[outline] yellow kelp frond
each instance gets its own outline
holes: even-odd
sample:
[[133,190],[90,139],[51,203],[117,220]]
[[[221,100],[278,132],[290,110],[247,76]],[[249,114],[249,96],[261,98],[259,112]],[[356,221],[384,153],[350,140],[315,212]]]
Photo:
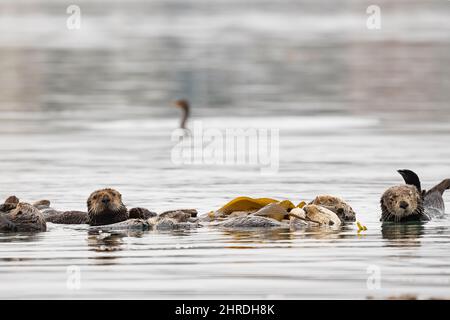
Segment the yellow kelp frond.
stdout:
[[282,200],[284,201],[280,201],[278,204],[282,206],[282,207],[288,211],[289,211],[294,208],[295,208],[295,206],[291,201],[287,200]]
[[306,202],[304,201],[302,201],[295,207],[299,208],[303,208],[306,204]]
[[362,224],[358,221],[356,222],[358,229],[358,233],[362,231],[366,231],[367,229],[367,227],[363,225],[360,225]]
[[256,199],[248,197],[237,197],[226,204],[217,211],[225,215],[227,215],[235,211],[245,211],[258,210],[265,206],[269,204],[278,202],[277,200],[269,198],[256,198]]

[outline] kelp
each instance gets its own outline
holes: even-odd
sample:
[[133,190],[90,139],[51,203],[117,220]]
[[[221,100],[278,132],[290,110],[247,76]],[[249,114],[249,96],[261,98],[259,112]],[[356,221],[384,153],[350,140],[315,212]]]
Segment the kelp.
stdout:
[[253,198],[242,196],[243,197],[238,197],[230,201],[219,209],[218,208],[217,213],[224,215],[228,215],[236,211],[247,211],[249,212],[256,211],[272,203],[276,203],[283,207],[285,210],[289,211],[297,207],[302,208],[305,204],[304,200],[296,206],[289,200],[284,200],[280,201],[275,199],[269,198]]

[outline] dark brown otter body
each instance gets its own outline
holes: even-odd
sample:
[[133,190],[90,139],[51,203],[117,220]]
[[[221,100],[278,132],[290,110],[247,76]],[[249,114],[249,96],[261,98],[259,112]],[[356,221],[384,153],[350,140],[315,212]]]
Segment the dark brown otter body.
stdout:
[[86,212],[78,211],[62,211],[56,210],[50,207],[50,200],[41,200],[34,203],[33,204],[34,207],[41,211],[44,217],[47,222],[51,222],[57,224],[86,224],[88,221],[88,216]]
[[47,222],[49,222],[57,224],[87,224],[88,222],[88,215],[86,212],[76,211],[66,211],[62,212],[54,211],[52,213],[44,215]]
[[18,203],[14,209],[7,213],[2,215],[0,221],[0,231],[6,231],[29,232],[46,231],[46,222],[44,217],[42,213],[32,205],[25,203]]
[[450,188],[450,179],[446,179],[428,191],[422,190],[420,180],[414,172],[410,170],[398,170],[404,179],[406,185],[392,187],[386,190],[382,196],[381,201],[381,206],[382,212],[381,221],[405,222],[412,221],[427,221],[434,217],[444,216],[445,212],[444,202],[442,197],[445,190]]

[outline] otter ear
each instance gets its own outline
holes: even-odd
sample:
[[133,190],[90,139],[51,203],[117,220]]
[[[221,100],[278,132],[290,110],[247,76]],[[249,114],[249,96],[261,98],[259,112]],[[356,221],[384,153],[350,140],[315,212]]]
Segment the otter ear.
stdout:
[[403,178],[406,184],[410,185],[414,185],[418,190],[421,194],[421,185],[419,177],[418,178],[417,174],[410,170],[405,169],[403,170],[399,170],[397,171]]

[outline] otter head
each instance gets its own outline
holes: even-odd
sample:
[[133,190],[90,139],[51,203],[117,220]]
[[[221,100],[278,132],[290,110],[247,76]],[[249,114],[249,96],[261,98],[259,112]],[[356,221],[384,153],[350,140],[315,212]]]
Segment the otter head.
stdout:
[[125,206],[122,202],[122,198],[120,193],[116,190],[109,188],[98,190],[90,195],[87,201],[88,212],[89,220],[89,225],[102,225],[115,223],[127,220],[128,216],[127,210]]
[[339,218],[341,222],[354,221],[356,220],[356,215],[351,206],[346,203],[345,201],[338,197],[329,195],[319,195],[310,203],[312,204],[319,205],[328,209],[335,213]]
[[401,186],[395,186],[386,190],[382,196],[381,201],[382,216],[381,221],[393,221],[398,222],[406,220],[411,220],[415,217],[420,217],[423,213],[422,195],[414,185],[403,185]]
[[0,211],[4,212],[8,212],[14,209],[15,209],[19,202],[19,199],[15,196],[14,195],[9,197],[5,200],[4,204],[0,205]]
[[27,203],[21,202],[17,204],[16,208],[9,213],[4,217],[15,225],[17,231],[23,232],[46,231],[46,222],[44,217],[42,213],[37,209],[33,206]]

